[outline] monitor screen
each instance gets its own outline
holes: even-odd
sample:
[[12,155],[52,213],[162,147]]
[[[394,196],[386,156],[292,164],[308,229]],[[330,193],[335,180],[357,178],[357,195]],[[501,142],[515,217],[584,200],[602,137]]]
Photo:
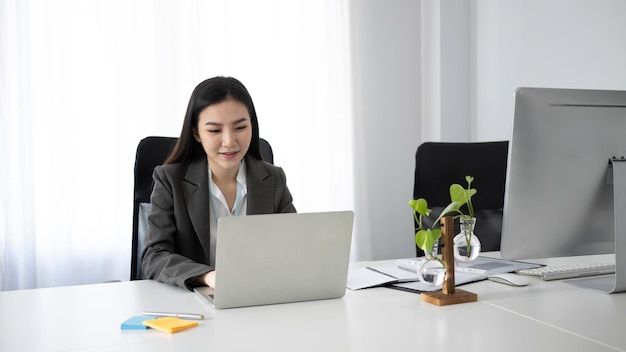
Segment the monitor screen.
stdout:
[[538,88],[517,88],[515,95],[514,125],[509,150],[501,245],[501,255],[507,259],[529,259],[610,253],[615,253],[615,232],[612,176],[609,159],[626,155],[626,91]]

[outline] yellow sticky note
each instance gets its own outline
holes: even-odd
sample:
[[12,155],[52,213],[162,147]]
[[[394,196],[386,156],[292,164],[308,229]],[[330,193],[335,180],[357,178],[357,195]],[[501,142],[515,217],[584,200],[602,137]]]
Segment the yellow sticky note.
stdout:
[[162,317],[164,318],[152,319],[143,321],[143,324],[151,328],[170,333],[177,332],[186,329],[197,326],[199,322],[186,320],[174,317]]

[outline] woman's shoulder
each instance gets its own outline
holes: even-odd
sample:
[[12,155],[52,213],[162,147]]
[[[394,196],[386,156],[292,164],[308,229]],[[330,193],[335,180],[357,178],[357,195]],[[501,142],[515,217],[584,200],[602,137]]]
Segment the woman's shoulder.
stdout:
[[252,157],[248,156],[246,159],[246,167],[254,171],[263,170],[273,175],[283,173],[282,168],[274,165],[268,162]]
[[[155,173],[163,175],[169,177],[183,177],[193,165],[197,164],[201,164],[203,160],[201,157],[191,162],[179,162],[159,165],[155,167]],[[206,167],[203,168],[206,170]]]
[[158,165],[155,168],[155,172],[158,172],[166,174],[175,174],[180,172],[186,169],[187,168],[187,164],[181,162],[177,162],[177,163],[164,164]]

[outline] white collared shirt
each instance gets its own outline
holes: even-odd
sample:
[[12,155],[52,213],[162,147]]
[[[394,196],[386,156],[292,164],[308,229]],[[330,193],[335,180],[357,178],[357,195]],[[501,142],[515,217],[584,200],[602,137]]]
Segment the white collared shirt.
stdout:
[[232,209],[228,209],[227,202],[222,192],[212,179],[212,173],[210,167],[208,167],[209,188],[210,198],[210,246],[210,265],[214,267],[215,263],[217,225],[218,219],[224,216],[239,216],[246,215],[247,200],[246,166],[244,161],[241,161],[238,173],[236,177],[237,185],[237,191],[235,203]]

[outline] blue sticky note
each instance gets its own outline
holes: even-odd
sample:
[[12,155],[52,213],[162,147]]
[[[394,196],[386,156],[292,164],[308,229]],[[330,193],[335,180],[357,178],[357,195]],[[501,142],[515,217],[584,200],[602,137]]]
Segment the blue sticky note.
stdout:
[[143,321],[148,320],[159,318],[156,316],[145,316],[141,315],[143,316],[134,316],[128,319],[121,324],[121,329],[125,330],[126,329],[135,330],[137,329],[144,330],[149,328],[143,324]]

